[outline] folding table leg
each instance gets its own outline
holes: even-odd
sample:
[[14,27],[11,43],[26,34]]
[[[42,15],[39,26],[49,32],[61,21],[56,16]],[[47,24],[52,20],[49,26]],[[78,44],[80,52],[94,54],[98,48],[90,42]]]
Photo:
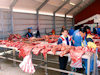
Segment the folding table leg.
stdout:
[[94,75],[98,75],[98,71],[97,64],[97,55],[98,49],[96,49],[96,53],[94,55],[94,69],[93,73]]
[[43,54],[41,52],[41,63],[43,63],[44,57],[43,59]]
[[[13,59],[16,59],[15,49],[13,49]],[[13,61],[13,66],[16,66],[16,61]]]
[[91,56],[87,61],[88,65],[87,63],[87,75],[90,75],[90,60]]
[[47,67],[48,67],[47,63],[48,59],[47,54],[46,55],[45,64],[46,62],[45,67],[45,75],[48,75],[48,71]]

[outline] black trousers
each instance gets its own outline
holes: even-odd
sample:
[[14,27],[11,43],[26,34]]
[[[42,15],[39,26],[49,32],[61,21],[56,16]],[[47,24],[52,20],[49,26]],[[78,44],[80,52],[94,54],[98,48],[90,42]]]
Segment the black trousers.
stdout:
[[[64,57],[59,57],[59,65],[61,70],[66,70],[66,66],[68,61],[68,57],[62,56]],[[64,73],[61,74],[64,75]]]

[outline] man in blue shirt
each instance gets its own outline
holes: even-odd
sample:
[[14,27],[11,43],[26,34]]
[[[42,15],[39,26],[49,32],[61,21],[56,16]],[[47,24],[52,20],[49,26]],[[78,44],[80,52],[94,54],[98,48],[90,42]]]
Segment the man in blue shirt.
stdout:
[[31,31],[32,27],[28,28],[28,31],[26,35],[24,35],[28,38],[33,37],[33,35]]
[[74,31],[72,39],[73,39],[73,42],[74,46],[81,46],[82,37],[81,36],[79,30],[75,30],[77,31]]
[[71,29],[69,31],[69,35],[71,35],[72,36],[74,32],[74,30],[72,26]]

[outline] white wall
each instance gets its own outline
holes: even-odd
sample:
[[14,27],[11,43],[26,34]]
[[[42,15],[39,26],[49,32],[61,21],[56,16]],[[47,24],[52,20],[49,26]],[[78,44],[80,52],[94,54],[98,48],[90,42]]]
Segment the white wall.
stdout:
[[[10,17],[10,12],[8,11],[0,11],[0,38],[3,38],[3,36],[6,37],[8,36],[11,30],[11,25],[10,22],[11,24],[10,20],[11,22]],[[4,33],[4,34],[3,35],[3,33]]]
[[68,30],[73,26],[72,19],[73,18],[67,18],[66,21],[67,28]]
[[56,31],[57,34],[60,34],[61,29],[64,24],[64,18],[62,17],[56,17],[55,19]]
[[53,24],[53,20],[52,16],[43,15],[39,15],[39,26],[40,32],[41,34],[45,34],[45,31],[47,33],[51,32]]
[[37,28],[36,23],[36,15],[23,13],[13,13],[14,16],[13,17],[14,29],[14,33],[18,33],[22,35],[25,35],[26,31],[27,33],[27,28],[30,27],[32,27],[34,31],[35,29],[36,31],[36,26]]
[[[36,15],[35,14],[21,13],[14,12],[13,15],[13,19],[14,29],[14,33],[18,33],[22,35],[25,35],[26,31],[27,33],[27,28],[30,27],[32,27],[34,32],[35,30],[36,32],[37,24]],[[8,37],[8,35],[11,31],[11,23],[10,16],[10,12],[4,11],[3,10],[2,15],[0,10],[0,12],[0,38],[2,38],[2,32],[4,29],[4,37]],[[47,33],[51,31],[53,27],[53,17],[51,16],[43,15],[39,15],[39,28],[41,35],[46,33],[45,32],[46,30]],[[56,33],[59,34],[60,34],[61,28],[64,24],[64,18],[62,17],[57,17],[55,18],[56,20]],[[68,30],[72,25],[72,19],[69,19],[67,18],[66,22],[68,26]],[[2,25],[3,23],[3,27],[4,27],[2,31]],[[3,20],[2,18],[3,16]]]

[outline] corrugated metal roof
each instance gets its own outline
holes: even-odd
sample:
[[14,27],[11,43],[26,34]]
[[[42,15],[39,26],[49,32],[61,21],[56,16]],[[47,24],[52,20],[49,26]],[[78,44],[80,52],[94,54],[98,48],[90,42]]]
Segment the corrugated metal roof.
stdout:
[[[21,10],[30,11],[33,12],[31,11],[36,11],[36,9],[46,0],[18,0],[16,4],[13,9],[16,10]],[[65,0],[49,0],[47,4],[39,11],[42,12],[49,13],[53,14],[53,13],[57,8],[63,4]],[[64,14],[72,8],[82,0],[70,0],[70,2],[68,4],[64,5],[65,6],[61,8],[56,14],[64,15]],[[73,15],[78,13],[79,12],[84,8],[88,6],[91,2],[96,1],[94,0],[84,0],[84,2],[82,2],[79,6],[74,9],[69,13],[68,14],[68,15],[72,15],[73,17]],[[0,8],[4,8],[9,9],[10,6],[13,0],[0,0]],[[75,5],[73,5],[74,3]]]

